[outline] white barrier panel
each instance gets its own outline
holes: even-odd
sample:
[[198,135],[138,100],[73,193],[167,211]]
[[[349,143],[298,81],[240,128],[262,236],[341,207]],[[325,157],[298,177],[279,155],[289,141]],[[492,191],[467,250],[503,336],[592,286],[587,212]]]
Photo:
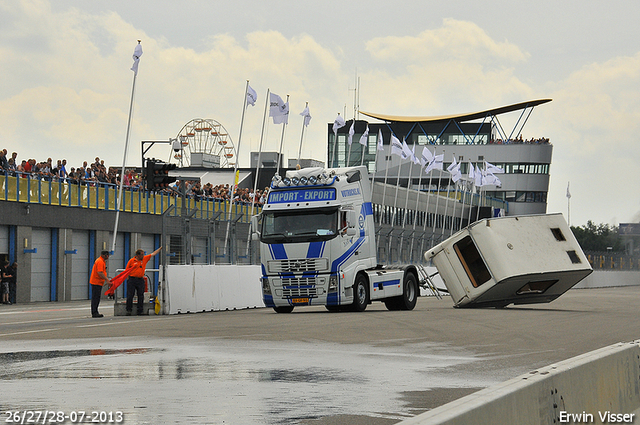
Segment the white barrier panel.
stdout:
[[166,308],[164,312],[170,314],[264,307],[260,282],[261,270],[260,266],[226,265],[175,265],[167,267],[166,284]]
[[575,288],[599,288],[625,286],[635,286],[640,285],[640,271],[601,271],[597,270],[573,287]]
[[433,425],[437,424],[456,425],[484,425],[507,424],[530,425],[569,423],[640,423],[640,340],[629,343],[619,343],[561,362],[482,390],[402,422],[401,425]]

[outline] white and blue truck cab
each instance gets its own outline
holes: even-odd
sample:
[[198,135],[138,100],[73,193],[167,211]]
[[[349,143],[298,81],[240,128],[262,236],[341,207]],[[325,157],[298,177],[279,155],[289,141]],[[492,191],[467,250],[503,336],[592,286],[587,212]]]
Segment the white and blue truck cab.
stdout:
[[274,176],[268,197],[261,214],[252,218],[253,240],[260,240],[263,302],[278,313],[289,313],[297,306],[322,305],[331,311],[345,310],[364,311],[372,301],[383,301],[389,310],[411,310],[415,307],[419,291],[418,272],[415,266],[409,265],[390,268],[377,265],[374,221],[371,199],[371,184],[366,166],[329,169],[318,167],[287,171],[284,177]]

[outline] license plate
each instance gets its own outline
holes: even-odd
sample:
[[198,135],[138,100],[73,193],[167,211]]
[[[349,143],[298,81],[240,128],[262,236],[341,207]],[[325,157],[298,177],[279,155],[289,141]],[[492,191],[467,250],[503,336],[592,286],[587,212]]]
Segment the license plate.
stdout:
[[308,304],[309,302],[309,298],[294,298],[290,301],[292,301],[292,304]]

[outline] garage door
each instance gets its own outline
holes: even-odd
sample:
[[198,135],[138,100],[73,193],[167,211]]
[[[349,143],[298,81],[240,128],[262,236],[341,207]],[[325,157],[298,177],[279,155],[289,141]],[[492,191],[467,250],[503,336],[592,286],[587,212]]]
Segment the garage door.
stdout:
[[[124,258],[124,242],[125,240],[124,233],[118,233],[116,240],[116,246],[114,254],[110,256],[107,265],[108,277],[111,278],[118,274],[120,269],[124,269],[128,260]],[[124,295],[124,291],[125,283],[116,289],[116,294],[118,298],[122,298]],[[108,249],[111,249],[112,234],[110,234],[109,239],[109,244]]]
[[89,286],[90,268],[92,265],[89,258],[89,231],[85,230],[73,230],[72,237],[72,249],[78,252],[72,255],[67,255],[67,258],[71,258],[72,264],[71,297],[72,300],[83,300],[90,299]]
[[31,254],[31,297],[30,301],[51,301],[51,253],[52,249],[51,242],[51,229],[47,228],[32,228],[32,247],[37,249],[37,252]]
[[7,226],[0,225],[0,254],[9,254],[9,227]]

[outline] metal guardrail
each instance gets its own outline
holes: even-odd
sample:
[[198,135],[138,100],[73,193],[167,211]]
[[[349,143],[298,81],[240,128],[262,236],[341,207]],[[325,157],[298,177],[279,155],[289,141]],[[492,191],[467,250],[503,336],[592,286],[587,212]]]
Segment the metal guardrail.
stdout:
[[[96,182],[74,182],[68,179],[62,179],[53,181],[26,173],[15,173],[11,175],[6,172],[0,174],[0,200],[24,203],[76,207],[109,211],[116,211],[118,192],[117,186],[113,184]],[[125,186],[120,211],[127,212],[153,214],[160,215],[172,205],[176,207],[172,210],[174,216],[180,215],[183,204],[182,198],[171,194],[154,193]],[[227,217],[231,207],[231,217],[240,217],[241,222],[250,222],[250,217],[260,212],[262,207],[254,206],[253,211],[251,205],[232,203],[228,200],[214,199],[204,197],[197,199],[187,197],[185,201],[186,210],[198,210],[196,218],[209,219],[221,212],[223,217]]]

